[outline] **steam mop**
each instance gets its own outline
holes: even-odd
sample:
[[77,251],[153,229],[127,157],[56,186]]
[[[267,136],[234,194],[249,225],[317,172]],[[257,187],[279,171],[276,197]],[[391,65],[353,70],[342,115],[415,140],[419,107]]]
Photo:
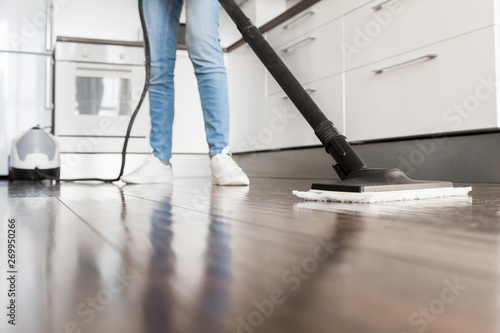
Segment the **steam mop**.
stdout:
[[297,108],[312,128],[324,147],[327,153],[331,155],[336,163],[332,166],[341,180],[325,184],[313,183],[310,190],[306,192],[293,191],[296,196],[309,200],[369,203],[387,201],[409,200],[466,195],[471,191],[471,187],[455,188],[451,182],[413,180],[408,177],[399,169],[380,169],[368,168],[365,163],[357,154],[344,136],[335,128],[333,124],[323,113],[258,30],[233,0],[218,0],[222,6],[234,22],[244,39]]
[[[309,192],[293,191],[297,197],[311,200],[369,203],[386,201],[423,199],[466,195],[471,191],[471,187],[455,188],[451,182],[425,181],[411,180],[400,169],[379,169],[367,168],[366,164],[357,154],[348,142],[346,137],[339,133],[332,123],[323,113],[258,30],[233,0],[218,0],[222,6],[234,22],[245,40],[310,125],[318,138],[325,148],[326,152],[331,155],[336,163],[333,168],[341,180],[325,184],[313,184]],[[148,36],[142,6],[143,0],[139,0],[139,12],[144,35],[146,62],[146,79],[141,98],[130,120],[122,151],[122,163],[120,173],[116,179],[61,179],[57,176],[48,175],[35,168],[37,175],[44,178],[62,181],[98,181],[111,182],[119,180],[123,172],[125,164],[127,145],[133,123],[147,92],[150,73],[150,52]]]

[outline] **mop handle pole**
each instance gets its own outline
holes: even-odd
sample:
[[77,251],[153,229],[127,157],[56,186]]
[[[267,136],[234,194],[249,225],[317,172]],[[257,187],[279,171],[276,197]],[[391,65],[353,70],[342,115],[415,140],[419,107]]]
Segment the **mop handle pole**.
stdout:
[[366,168],[366,164],[362,160],[347,141],[346,137],[339,133],[332,123],[324,114],[277,54],[250,20],[233,0],[219,0],[221,5],[234,22],[241,33],[244,39],[287,95],[313,129],[316,135],[320,140],[328,153],[332,156],[337,163],[334,168],[341,179],[344,179],[353,171]]

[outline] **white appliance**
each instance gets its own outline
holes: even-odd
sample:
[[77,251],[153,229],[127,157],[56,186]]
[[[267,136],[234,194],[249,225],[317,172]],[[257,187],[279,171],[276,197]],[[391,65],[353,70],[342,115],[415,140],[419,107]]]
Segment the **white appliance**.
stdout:
[[52,50],[51,0],[18,0],[14,1],[0,1],[0,143],[0,176],[8,176],[8,159],[13,139],[34,126],[47,127],[52,126],[52,69],[53,65]]
[[39,127],[34,127],[13,140],[10,158],[10,179],[42,179],[36,169],[46,175],[53,177],[59,177],[60,173],[60,165],[59,146],[57,141],[54,136],[48,133]]
[[[120,167],[123,143],[131,116],[137,105],[144,87],[145,73],[145,55],[141,42],[132,42],[62,37],[58,37],[55,49],[55,98],[54,127],[61,148],[61,178],[99,177],[111,178],[117,175]],[[128,146],[127,166],[133,165],[133,159],[142,160],[144,154],[150,153],[149,137],[150,127],[148,98],[146,98],[135,120]]]

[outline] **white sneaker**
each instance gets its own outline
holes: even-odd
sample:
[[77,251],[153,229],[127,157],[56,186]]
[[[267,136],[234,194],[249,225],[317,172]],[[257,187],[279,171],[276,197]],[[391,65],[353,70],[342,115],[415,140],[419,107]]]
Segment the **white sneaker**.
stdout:
[[167,165],[163,164],[161,160],[152,154],[146,158],[140,166],[129,174],[125,175],[120,178],[123,182],[131,184],[139,184],[162,183],[169,183],[173,181],[172,169],[171,165]]
[[215,155],[211,158],[210,165],[212,177],[212,184],[219,185],[236,185],[245,186],[249,185],[249,180],[247,176],[237,164],[233,161],[232,157],[228,155],[230,149],[229,147],[225,147],[220,154]]

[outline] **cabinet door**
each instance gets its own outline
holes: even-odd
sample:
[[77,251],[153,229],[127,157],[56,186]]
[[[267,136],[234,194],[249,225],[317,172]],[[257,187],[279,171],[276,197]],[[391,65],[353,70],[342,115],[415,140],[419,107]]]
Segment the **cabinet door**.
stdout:
[[197,82],[192,64],[188,56],[187,51],[178,51],[174,75],[175,91],[175,112],[172,141],[172,153],[203,153],[208,154],[208,145],[206,139],[201,103],[199,96]]
[[233,152],[242,152],[260,150],[265,149],[265,145],[257,139],[260,132],[265,126],[265,96],[266,92],[265,79],[265,74],[266,70],[248,45],[244,45],[226,55],[227,59],[229,90],[229,95],[231,114],[230,142]]
[[[407,137],[440,133],[461,132],[498,128],[495,57],[495,27],[491,27],[373,64],[346,72],[346,135],[352,141],[365,141],[379,139]],[[372,71],[398,65],[378,74]],[[426,55],[438,55],[434,58],[425,58]]]
[[[266,125],[259,135],[261,142],[265,143],[267,149],[275,149],[316,145],[321,145],[321,143],[314,133],[314,131],[290,100],[283,92],[268,96],[266,119]],[[341,133],[344,132],[343,88],[343,75],[342,74],[316,81],[303,87],[309,92],[312,98],[323,112],[334,124]]]
[[417,0],[403,0],[393,1],[379,0],[370,3],[346,15],[345,20],[345,40],[343,48],[345,53],[347,70],[378,61],[394,55],[403,53],[492,25],[494,25],[495,1]]
[[[121,154],[110,154],[108,153],[92,154],[69,153],[60,153],[61,163],[61,178],[66,178],[70,179],[79,178],[99,178],[108,179],[115,178],[119,173],[122,161]],[[128,153],[124,171],[124,175],[131,172],[136,168],[139,167],[144,160],[146,154],[140,154]]]
[[[336,20],[319,28],[306,33],[295,38],[277,47],[276,51],[283,61],[289,68],[299,81],[304,84],[343,72],[343,56],[340,47],[342,40],[342,20]],[[275,93],[282,90],[272,76],[268,74],[268,90],[270,94]]]
[[38,124],[42,127],[51,126],[52,122],[52,110],[46,108],[48,94],[50,98],[51,87],[46,84],[48,74],[52,72],[51,58],[43,55],[23,54],[0,52],[0,175],[7,175],[7,160],[10,153],[12,140],[23,132]]

